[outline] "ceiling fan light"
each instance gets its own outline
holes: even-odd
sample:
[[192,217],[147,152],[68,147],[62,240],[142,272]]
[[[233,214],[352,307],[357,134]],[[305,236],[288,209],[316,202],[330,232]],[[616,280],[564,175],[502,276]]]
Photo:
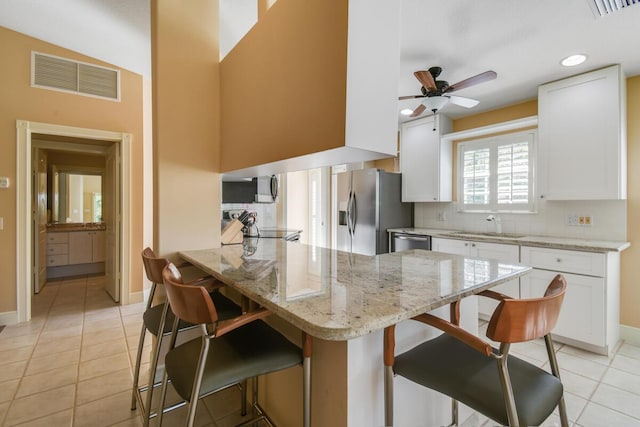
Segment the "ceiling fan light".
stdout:
[[400,111],[400,114],[408,116],[412,114],[414,110],[406,108]]
[[583,54],[576,54],[568,56],[561,60],[561,65],[568,67],[575,66],[580,64],[587,60],[587,56]]
[[436,111],[440,109],[446,105],[449,101],[448,97],[440,96],[431,96],[433,97],[428,97],[423,100],[422,103],[428,110],[432,111]]

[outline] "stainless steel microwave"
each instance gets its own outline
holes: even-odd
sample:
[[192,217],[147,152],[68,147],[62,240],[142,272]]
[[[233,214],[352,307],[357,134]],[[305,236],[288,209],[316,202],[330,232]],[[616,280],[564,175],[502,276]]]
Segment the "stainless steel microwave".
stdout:
[[274,203],[278,201],[279,193],[279,181],[276,175],[255,177],[250,181],[222,181],[222,203]]

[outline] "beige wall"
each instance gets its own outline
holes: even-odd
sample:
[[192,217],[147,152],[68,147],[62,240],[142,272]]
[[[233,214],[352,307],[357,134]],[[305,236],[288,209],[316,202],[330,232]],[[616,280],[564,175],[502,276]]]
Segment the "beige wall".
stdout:
[[161,0],[151,2],[152,44],[153,135],[154,140],[155,196],[154,247],[159,254],[168,255],[182,249],[193,249],[220,246],[220,179],[219,175],[220,127],[219,121],[220,111],[218,45],[218,3],[207,0],[190,0],[187,8],[183,0]]
[[[2,98],[0,105],[0,176],[8,176],[12,184],[10,189],[0,189],[0,216],[4,218],[4,230],[0,231],[0,257],[2,261],[0,269],[2,280],[0,284],[0,313],[16,311],[16,119],[129,133],[133,136],[132,140],[131,177],[132,181],[131,198],[132,221],[131,251],[136,254],[142,244],[142,234],[136,230],[142,230],[142,124],[143,120],[142,99],[142,77],[121,69],[122,101],[117,102],[30,87],[30,70],[31,50],[104,66],[109,65],[13,31],[0,27],[0,56],[3,60],[0,69],[0,91]],[[131,292],[141,291],[142,287],[141,275],[142,267],[141,262],[137,257],[131,260]]]
[[636,222],[640,215],[640,122],[638,118],[640,114],[640,75],[627,79],[627,142],[628,158],[627,177],[628,181],[627,208],[627,240],[631,242],[631,247],[622,253],[621,260],[621,324],[640,328],[640,286],[638,286],[638,265],[640,261],[640,224]]
[[345,145],[348,2],[317,0],[279,0],[265,13],[260,15],[260,20],[224,59],[221,65],[222,95],[222,131],[221,168],[223,172],[341,147]]

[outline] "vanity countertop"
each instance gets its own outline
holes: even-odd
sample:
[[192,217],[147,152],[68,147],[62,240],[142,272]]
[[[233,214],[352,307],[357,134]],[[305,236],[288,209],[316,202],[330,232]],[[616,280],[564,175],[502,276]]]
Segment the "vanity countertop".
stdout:
[[483,241],[486,242],[551,248],[592,252],[620,252],[630,247],[630,242],[585,239],[561,237],[514,234],[504,233],[495,233],[475,231],[466,231],[442,229],[412,228],[394,228],[386,230],[389,232],[400,232],[418,235],[427,235],[433,237],[463,240]]
[[88,231],[99,231],[106,230],[106,223],[58,223],[56,224],[47,224],[47,232],[51,233],[54,232],[65,232]]

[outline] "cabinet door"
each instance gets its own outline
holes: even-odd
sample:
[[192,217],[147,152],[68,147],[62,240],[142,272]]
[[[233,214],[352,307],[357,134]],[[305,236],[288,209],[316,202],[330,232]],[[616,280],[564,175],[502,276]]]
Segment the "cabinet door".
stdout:
[[539,159],[537,165],[539,173],[540,197],[551,200],[626,199],[626,140],[623,119],[626,114],[623,89],[625,85],[619,66],[614,66],[539,86],[539,149]]
[[[480,258],[495,259],[507,263],[519,263],[519,245],[500,244],[483,242],[474,242],[472,248],[472,255]],[[515,279],[503,284],[495,286],[491,290],[516,298],[520,298],[520,283],[519,279]],[[499,302],[490,298],[482,297],[478,297],[478,308],[479,316],[485,319],[489,319]]]
[[402,173],[402,202],[413,202],[452,201],[452,169],[451,142],[442,142],[439,137],[444,129],[448,130],[448,119],[438,116],[430,116],[425,118],[406,123],[401,126],[400,159],[400,169]]
[[451,239],[437,238],[432,238],[432,250],[434,251],[458,255],[462,255],[467,256],[470,254],[470,243],[466,241],[462,240]]
[[92,237],[92,262],[105,262],[105,231],[94,231]]
[[91,263],[93,257],[92,255],[93,247],[92,232],[86,231],[79,232],[69,232],[69,264],[76,264]]
[[[605,279],[594,277],[562,273],[566,279],[568,284],[557,324],[553,331],[554,335],[599,346],[606,346],[605,335]],[[534,269],[531,273],[520,278],[523,298],[535,298],[543,296],[548,285],[558,272]]]

